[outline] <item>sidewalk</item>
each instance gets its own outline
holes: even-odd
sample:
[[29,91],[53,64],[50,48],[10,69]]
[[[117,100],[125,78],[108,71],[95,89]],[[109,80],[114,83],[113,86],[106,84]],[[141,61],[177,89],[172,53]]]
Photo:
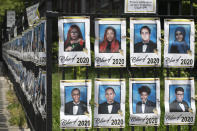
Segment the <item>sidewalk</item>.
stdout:
[[6,108],[8,104],[8,101],[6,99],[6,92],[11,88],[9,87],[13,85],[4,77],[3,77],[1,73],[0,74],[0,131],[30,131],[30,129],[22,129],[18,127],[14,126],[10,126],[8,122],[9,117],[9,113]]

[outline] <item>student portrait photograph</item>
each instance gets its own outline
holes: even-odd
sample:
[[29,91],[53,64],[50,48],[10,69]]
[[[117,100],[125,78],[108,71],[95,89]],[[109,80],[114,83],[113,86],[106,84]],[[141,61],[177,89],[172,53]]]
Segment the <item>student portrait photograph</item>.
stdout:
[[169,47],[168,52],[171,53],[187,54],[187,53],[190,49],[190,34],[191,26],[188,24],[181,25],[179,24],[169,24]]
[[154,50],[157,50],[157,25],[155,24],[134,24],[134,53],[154,53]]
[[32,52],[35,52],[38,44],[38,38],[37,34],[38,36],[38,31],[36,27],[35,27],[33,31],[33,37],[32,48]]
[[121,99],[120,99],[121,94],[120,85],[100,85],[99,88],[98,102],[99,102],[98,114],[118,114],[118,112],[120,109],[120,105]]
[[44,43],[45,39],[45,23],[42,23],[38,26],[40,26],[40,37],[39,35],[40,39],[39,48],[39,52],[45,52],[45,47]]
[[83,22],[79,23],[65,23],[63,24],[64,36],[64,50],[65,52],[76,51],[83,51],[83,50],[85,47],[85,23]]
[[87,87],[85,86],[66,86],[65,89],[65,99],[64,114],[67,115],[84,115],[87,111]]
[[100,24],[99,27],[99,53],[119,53],[119,49],[121,49],[121,42],[120,44],[121,38],[121,24]]
[[170,85],[169,88],[169,104],[170,112],[189,112],[189,108],[192,106],[190,106],[191,100],[190,102],[191,96],[191,89],[190,85]]
[[156,107],[156,83],[133,83],[132,88],[132,101],[133,101],[132,105],[133,109],[133,114],[142,113],[153,113],[153,111]]

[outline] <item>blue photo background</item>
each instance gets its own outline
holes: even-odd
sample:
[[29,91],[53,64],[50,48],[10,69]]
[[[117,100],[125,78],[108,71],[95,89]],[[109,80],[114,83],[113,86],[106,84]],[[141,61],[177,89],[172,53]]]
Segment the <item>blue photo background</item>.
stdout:
[[64,23],[63,26],[64,38],[64,42],[67,38],[67,34],[69,29],[71,25],[76,25],[80,28],[82,35],[84,41],[85,39],[85,23],[83,22],[79,22],[81,23]]
[[114,28],[116,31],[116,38],[120,43],[121,41],[121,24],[99,24],[99,43],[101,43],[103,41],[106,28],[110,26]]
[[114,99],[115,101],[120,103],[121,96],[121,92],[120,87],[121,89],[120,85],[99,85],[99,91],[98,100],[99,104],[103,103],[107,101],[105,97],[105,89],[109,87],[112,87],[114,90],[116,94]]
[[152,41],[155,43],[157,43],[157,24],[134,24],[134,42],[135,44],[142,41],[141,34],[140,33],[140,29],[144,26],[148,26],[150,29],[151,30],[150,39]]
[[141,102],[140,94],[138,93],[138,89],[142,86],[148,86],[150,88],[151,92],[149,96],[148,95],[148,100],[152,101],[152,102],[156,103],[156,83],[133,83],[132,86],[132,98],[133,104],[132,102],[133,112],[135,115],[136,111],[136,105],[140,100]]
[[45,31],[44,33],[45,29],[45,23],[42,23],[40,26],[40,39],[44,44],[44,38],[45,36],[44,35]]
[[[39,31],[39,29],[38,26],[37,26],[34,28],[34,37],[36,37],[35,49],[38,48],[38,31]],[[35,39],[35,38],[34,38]],[[34,43],[33,44],[34,44]]]
[[45,86],[46,82],[45,84],[46,80],[45,82],[46,76],[43,75],[42,78],[42,87],[45,91]]
[[22,41],[23,51],[26,52],[25,47],[26,49],[27,43],[27,33],[25,33],[22,37]]
[[80,86],[66,86],[64,87],[65,93],[65,103],[72,101],[73,101],[71,93],[74,88],[78,88],[80,91],[80,101],[87,102],[87,86],[82,86],[78,85]]
[[185,36],[185,40],[188,45],[188,46],[190,50],[190,32],[191,28],[190,24],[169,24],[169,52],[172,44],[176,39],[175,35],[175,31],[177,27],[183,27],[184,28],[186,33]]
[[189,107],[191,107],[191,100],[190,102],[191,98],[191,88],[189,84],[171,84],[173,85],[169,85],[169,103],[170,103],[176,99],[175,93],[175,89],[178,87],[182,87],[184,90],[184,96],[183,100],[185,100],[188,104]]
[[32,31],[33,30],[27,32],[27,44],[30,44],[27,46],[31,46],[32,35]]

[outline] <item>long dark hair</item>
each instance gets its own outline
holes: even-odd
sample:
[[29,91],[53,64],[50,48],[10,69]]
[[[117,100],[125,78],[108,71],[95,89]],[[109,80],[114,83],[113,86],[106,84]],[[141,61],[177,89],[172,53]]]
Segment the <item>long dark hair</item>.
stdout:
[[111,29],[114,33],[114,37],[111,43],[111,53],[118,52],[119,48],[120,47],[119,42],[116,38],[116,30],[112,27],[110,26],[105,29],[104,38],[102,42],[100,43],[99,48],[100,52],[105,52],[108,44],[107,35],[107,31]]
[[83,39],[82,34],[80,28],[76,25],[71,25],[69,29],[67,34],[67,38],[64,45],[68,44],[70,42],[71,38],[71,30],[75,28],[77,30],[78,34],[78,38],[81,39],[79,38]]
[[111,29],[114,33],[114,39],[112,41],[113,43],[116,39],[116,31],[113,27],[109,26],[110,27],[107,27],[104,34],[104,38],[103,42],[107,42],[107,31]]

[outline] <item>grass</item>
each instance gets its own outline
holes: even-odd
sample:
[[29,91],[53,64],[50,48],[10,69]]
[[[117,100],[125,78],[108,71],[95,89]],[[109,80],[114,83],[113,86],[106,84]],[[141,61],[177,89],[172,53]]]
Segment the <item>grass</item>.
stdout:
[[27,124],[25,115],[21,106],[13,90],[9,89],[7,93],[6,94],[6,98],[8,101],[9,105],[7,107],[8,111],[10,115],[9,120],[8,120],[10,125],[12,126],[16,126],[22,128],[27,128]]
[[[60,110],[60,81],[62,78],[62,73],[60,69],[60,67],[58,71],[53,73],[52,78],[52,83],[53,83],[52,88],[52,92],[53,92],[52,97],[52,101],[53,109],[52,107],[53,113],[52,117],[53,119],[53,131],[60,131],[60,118],[59,114]],[[123,74],[123,78],[125,78],[127,83],[126,84],[126,105],[125,103],[126,109],[126,115],[125,113],[126,121],[126,126],[124,129],[124,131],[132,130],[129,124],[129,80],[132,76],[130,75],[134,74],[136,78],[137,77],[142,78],[144,74],[139,74],[144,71],[140,70],[142,69],[136,68],[134,69],[136,70],[124,69],[120,72]],[[159,67],[157,70],[156,68],[156,72],[161,72],[161,73],[156,74],[160,79],[160,103],[161,111],[160,124],[158,127],[158,131],[162,131],[166,130],[166,126],[164,124],[164,115],[165,111],[164,102],[164,79],[165,73],[167,71],[163,71],[164,75],[160,69]],[[91,103],[94,103],[94,78],[98,78],[97,77],[98,70],[100,74],[100,78],[108,78],[108,69],[101,69],[89,68],[88,75],[89,78],[92,79],[92,96]],[[77,79],[85,79],[85,67],[77,67]],[[69,80],[70,79],[74,79],[73,72],[73,68],[69,67],[70,68],[65,68],[66,73],[65,74],[65,79]],[[120,78],[119,73],[119,69],[111,69],[111,78]],[[146,72],[146,77],[153,77],[153,69],[149,68],[149,70],[145,70]],[[177,130],[177,126],[169,126],[170,131],[175,131]],[[143,127],[136,126],[134,131],[141,131]],[[154,130],[154,127],[145,127],[146,131],[150,131]],[[181,126],[181,130],[187,130],[190,128],[187,126]],[[195,125],[194,125],[192,130],[197,130],[197,123],[195,120]],[[115,128],[116,129],[112,129],[112,131],[119,131],[119,129]],[[174,72],[169,75],[173,75],[176,74],[176,71],[172,71]],[[92,131],[97,130],[94,128],[88,129]],[[104,131],[107,129],[100,129],[100,131]],[[92,104],[92,110],[93,112],[93,106]],[[183,75],[185,74],[181,74],[181,76]],[[92,112],[92,116],[94,113]],[[195,88],[197,88],[196,85]]]

